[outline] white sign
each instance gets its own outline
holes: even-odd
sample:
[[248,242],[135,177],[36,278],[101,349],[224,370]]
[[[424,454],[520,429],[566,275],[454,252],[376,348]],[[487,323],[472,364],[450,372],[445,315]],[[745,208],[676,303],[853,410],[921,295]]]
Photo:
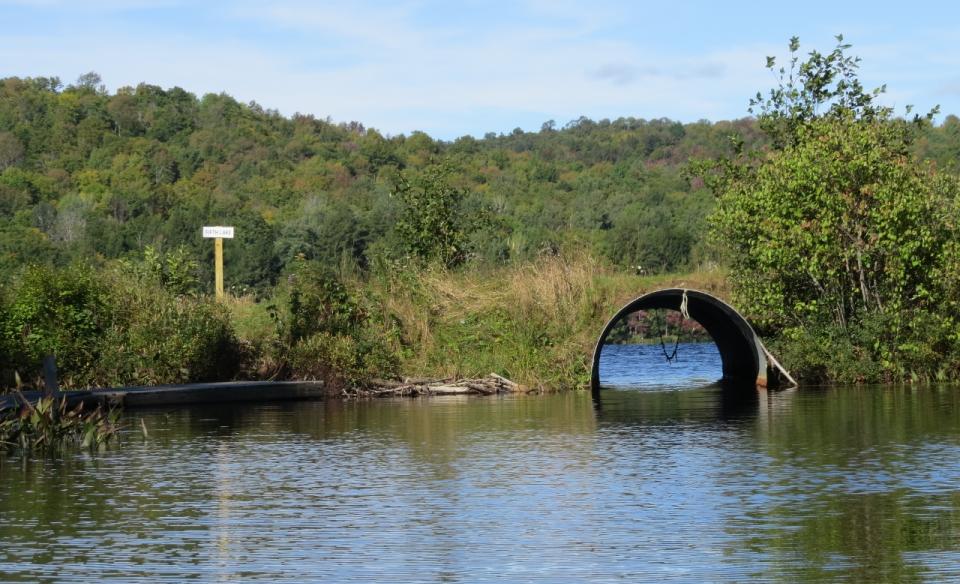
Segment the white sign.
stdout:
[[220,226],[203,226],[203,238],[234,238],[234,227]]

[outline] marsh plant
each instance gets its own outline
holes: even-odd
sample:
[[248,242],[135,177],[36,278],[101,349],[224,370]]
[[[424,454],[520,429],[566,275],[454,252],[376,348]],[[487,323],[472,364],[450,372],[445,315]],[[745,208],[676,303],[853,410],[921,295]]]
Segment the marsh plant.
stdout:
[[3,449],[23,452],[28,451],[55,451],[67,446],[78,446],[89,449],[99,449],[114,439],[118,433],[120,410],[112,408],[105,409],[100,406],[92,409],[85,409],[82,403],[70,408],[65,398],[43,397],[31,404],[20,394],[22,406],[0,411],[0,445]]

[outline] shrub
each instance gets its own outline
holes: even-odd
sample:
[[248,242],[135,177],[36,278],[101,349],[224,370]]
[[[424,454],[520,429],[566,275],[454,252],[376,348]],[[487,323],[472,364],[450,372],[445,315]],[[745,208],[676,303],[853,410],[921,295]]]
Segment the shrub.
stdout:
[[847,56],[840,36],[837,47],[827,55],[812,51],[807,61],[798,65],[798,40],[792,39],[790,71],[780,68],[780,86],[750,102],[759,113],[758,122],[771,139],[772,149],[700,167],[719,200],[711,218],[712,234],[727,253],[738,304],[762,330],[779,338],[786,365],[802,376],[849,381],[898,380],[926,376],[933,363],[956,357],[943,353],[960,315],[957,301],[960,180],[910,156],[917,127],[926,121],[915,117],[915,125],[894,117],[891,109],[875,104],[881,89],[866,93],[856,76],[859,60]]
[[227,309],[212,299],[178,296],[161,287],[145,285],[143,281],[120,271],[112,275],[111,290],[117,299],[113,326],[105,333],[103,359],[98,372],[100,384],[157,384],[230,379],[238,373],[244,361],[244,354],[234,333]]
[[0,305],[0,349],[8,372],[3,382],[9,386],[15,370],[28,383],[38,383],[42,358],[50,353],[56,356],[61,387],[71,388],[111,385],[133,385],[229,379],[239,371],[245,357],[236,338],[226,309],[211,300],[175,294],[154,278],[123,267],[95,270],[89,266],[75,265],[67,268],[29,267],[14,280]]
[[77,264],[61,269],[43,266],[27,267],[12,284],[7,295],[4,309],[0,310],[5,366],[10,370],[17,371],[27,382],[38,376],[42,360],[46,355],[55,354],[64,384],[82,383],[89,378],[100,360],[101,340],[111,325],[113,306],[109,291],[94,271],[86,266]]
[[371,331],[366,330],[352,335],[336,335],[326,332],[320,332],[302,340],[291,347],[289,354],[290,367],[294,376],[303,379],[318,379],[326,381],[332,389],[337,389],[364,384],[375,378],[387,378],[398,373],[398,362],[396,356]]
[[316,263],[297,260],[287,280],[287,297],[289,313],[289,321],[287,333],[291,342],[295,342],[321,332],[335,335],[350,334],[365,321],[365,315],[339,279],[329,270]]
[[398,359],[389,341],[389,331],[372,323],[364,306],[368,301],[360,294],[352,294],[333,273],[316,263],[298,260],[287,279],[282,296],[286,311],[276,311],[282,345],[293,377],[325,380],[335,388],[366,383],[372,378],[389,376],[397,373]]

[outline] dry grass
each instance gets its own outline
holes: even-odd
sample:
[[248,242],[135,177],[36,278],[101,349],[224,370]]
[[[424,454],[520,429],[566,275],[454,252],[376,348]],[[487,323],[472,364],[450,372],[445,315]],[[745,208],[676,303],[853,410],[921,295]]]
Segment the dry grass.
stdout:
[[481,272],[450,272],[432,269],[419,274],[404,274],[367,286],[367,296],[385,323],[392,323],[399,329],[403,347],[402,369],[408,374],[432,377],[457,376],[481,376],[493,371],[528,385],[548,389],[581,386],[588,381],[590,356],[597,336],[607,320],[624,304],[642,294],[659,288],[686,287],[705,291],[723,298],[728,297],[725,275],[721,271],[647,277],[618,273],[588,255],[570,257],[548,256],[529,263]]

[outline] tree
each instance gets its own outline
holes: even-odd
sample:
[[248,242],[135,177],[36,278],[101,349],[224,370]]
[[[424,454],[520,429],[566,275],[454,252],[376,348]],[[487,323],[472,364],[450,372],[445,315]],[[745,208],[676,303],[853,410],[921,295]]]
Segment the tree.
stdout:
[[23,144],[18,140],[16,136],[9,132],[0,132],[0,172],[11,166],[15,165],[22,161],[24,154]]
[[450,184],[449,179],[452,169],[445,165],[428,167],[422,174],[411,178],[408,174],[400,174],[393,193],[402,203],[401,216],[396,225],[397,234],[410,255],[425,261],[438,261],[446,267],[454,267],[461,264],[466,259],[469,236],[462,206],[465,196],[464,191]]
[[[797,37],[792,37],[789,44],[790,62],[788,67],[776,67],[776,57],[767,57],[766,67],[777,72],[778,86],[769,90],[766,98],[760,91],[750,101],[749,113],[757,115],[760,127],[772,140],[775,148],[782,148],[794,143],[798,136],[798,131],[805,123],[819,119],[836,119],[853,118],[862,122],[889,122],[893,113],[892,108],[878,104],[877,99],[887,90],[885,85],[869,91],[865,90],[857,75],[861,58],[845,54],[852,45],[845,43],[842,35],[837,35],[835,48],[829,53],[823,54],[815,50],[810,52],[807,60],[801,63],[798,54],[800,43]],[[938,108],[925,115],[926,120],[932,119]],[[915,116],[914,121],[920,121],[921,117]],[[913,108],[908,105],[907,114]]]
[[801,325],[813,317],[845,327],[865,313],[899,311],[907,307],[927,307],[944,300],[942,287],[935,279],[946,267],[947,253],[957,235],[954,199],[959,191],[956,180],[910,158],[905,152],[900,130],[894,122],[867,123],[851,118],[813,120],[797,128],[794,144],[767,156],[758,167],[724,184],[712,222],[714,233],[727,247],[737,287],[750,312],[777,326]]
[[83,74],[79,76],[74,86],[79,89],[96,93],[104,93],[106,90],[101,77],[98,73],[92,71]]
[[[836,49],[826,57],[815,51],[799,67],[794,56],[788,74],[781,69],[781,84],[764,99],[759,93],[750,106],[759,113],[758,122],[771,138],[773,148],[702,166],[719,202],[711,218],[712,232],[727,253],[740,306],[768,329],[788,339],[797,339],[815,330],[824,331],[823,346],[840,339],[883,368],[882,376],[895,376],[895,354],[901,358],[924,343],[935,352],[944,352],[957,335],[948,331],[960,312],[955,298],[960,216],[956,203],[960,188],[956,177],[944,175],[910,156],[914,125],[893,116],[892,111],[875,103],[883,88],[867,93],[855,76],[858,60],[847,56],[840,36]],[[795,54],[800,44],[793,38],[789,49]],[[936,332],[927,326],[937,314]]]

